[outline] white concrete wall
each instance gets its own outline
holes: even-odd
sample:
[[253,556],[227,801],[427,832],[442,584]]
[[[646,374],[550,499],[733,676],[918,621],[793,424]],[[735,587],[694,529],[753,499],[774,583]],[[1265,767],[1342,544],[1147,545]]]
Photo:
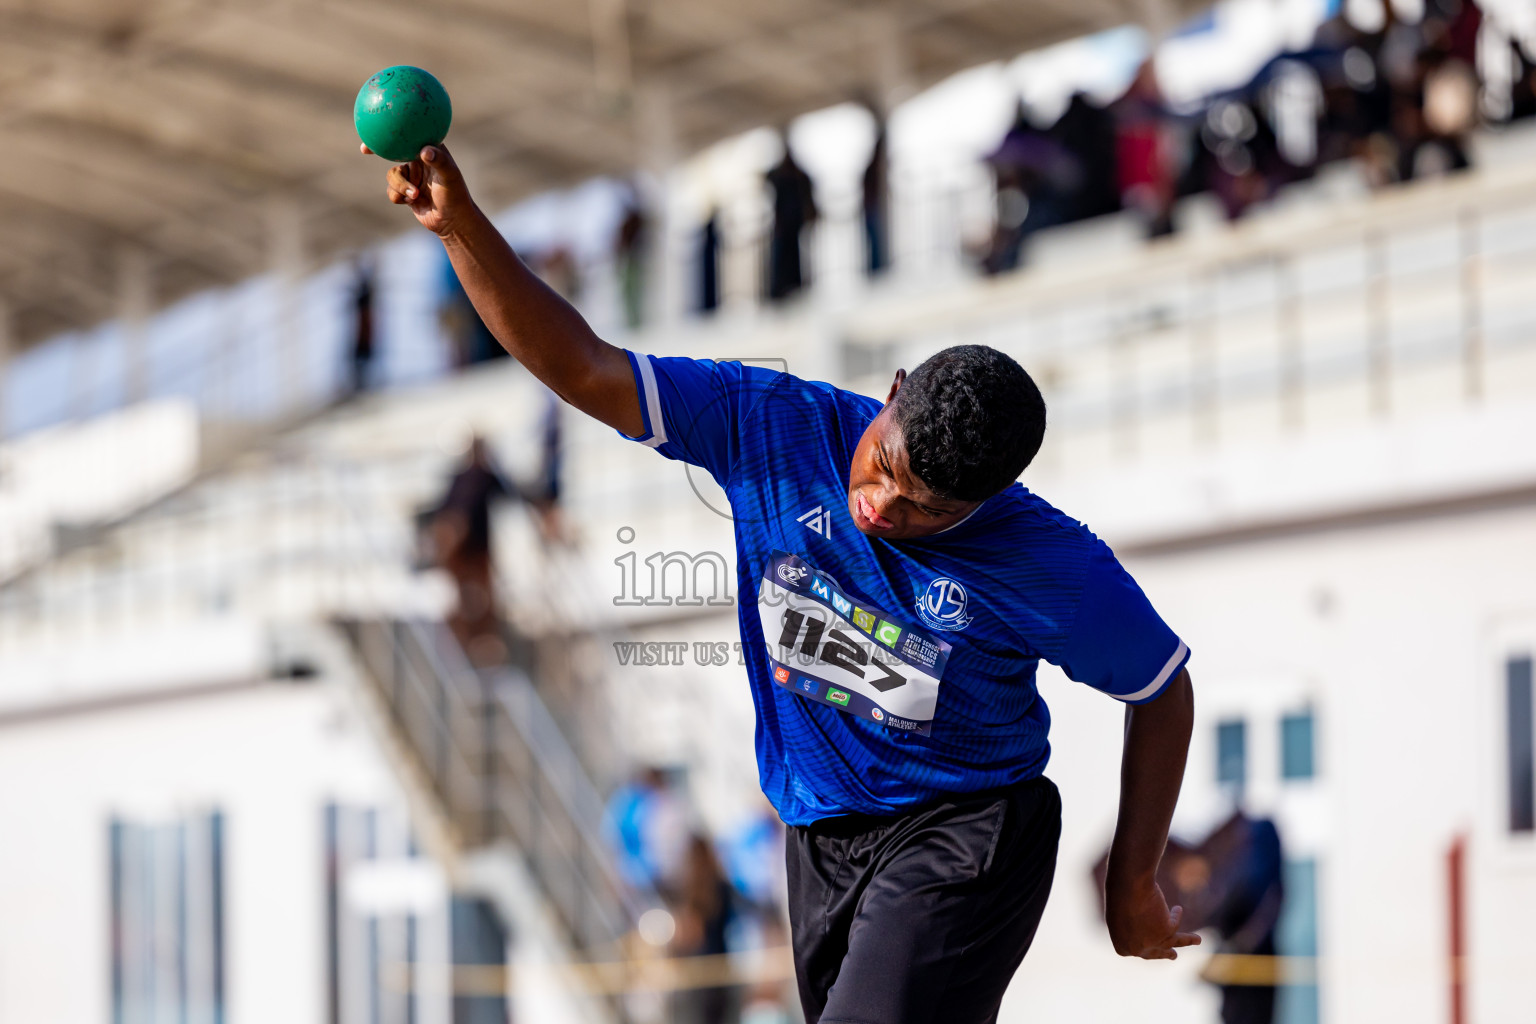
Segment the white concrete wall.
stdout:
[[0,898],[0,1022],[103,1022],[111,1019],[108,825],[111,817],[171,814],[180,809],[220,808],[225,816],[227,1020],[232,1024],[321,1024],[324,1011],[324,879],[323,806],[330,799],[367,804],[397,803],[400,799],[372,743],[336,691],[320,684],[271,683],[237,691],[0,728]]
[[1503,825],[1503,657],[1531,646],[1499,631],[1536,613],[1536,508],[1524,508],[1258,543],[1131,562],[1133,571],[1192,645],[1201,719],[1181,822],[1210,821],[1221,807],[1214,785],[1213,712],[1236,709],[1268,709],[1271,723],[1276,703],[1314,701],[1318,715],[1318,779],[1308,807],[1278,781],[1277,758],[1261,749],[1250,752],[1255,804],[1293,812],[1294,848],[1319,856],[1324,1013],[1331,1021],[1445,1021],[1449,1019],[1446,855],[1457,833],[1468,833],[1473,1018],[1482,1022],[1529,1020],[1536,1007],[1536,941],[1527,924],[1536,912],[1536,861],[1530,841],[1512,842]]

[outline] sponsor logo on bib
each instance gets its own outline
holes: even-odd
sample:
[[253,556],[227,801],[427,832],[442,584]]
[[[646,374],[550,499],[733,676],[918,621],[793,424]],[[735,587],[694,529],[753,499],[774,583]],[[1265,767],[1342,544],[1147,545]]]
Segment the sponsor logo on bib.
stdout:
[[808,576],[808,570],[787,564],[780,564],[776,572],[780,578],[793,586],[797,586]]

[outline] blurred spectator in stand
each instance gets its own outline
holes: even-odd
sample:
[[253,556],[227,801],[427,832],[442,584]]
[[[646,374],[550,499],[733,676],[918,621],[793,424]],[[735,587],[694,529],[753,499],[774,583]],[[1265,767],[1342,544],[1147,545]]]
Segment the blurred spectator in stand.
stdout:
[[1116,212],[1122,208],[1116,161],[1116,125],[1111,113],[1080,92],[1072,96],[1065,110],[1048,132],[1070,155],[1080,173],[1079,185],[1072,197],[1067,219],[1074,221]]
[[540,461],[537,474],[531,483],[519,487],[518,495],[535,513],[541,536],[546,543],[567,543],[570,539],[566,534],[560,508],[562,472],[562,402],[552,390],[544,389],[544,409],[540,419],[539,438]]
[[1317,162],[1326,163],[1348,158],[1359,158],[1369,183],[1380,184],[1391,177],[1382,153],[1391,152],[1391,91],[1384,77],[1377,71],[1377,57],[1383,35],[1361,32],[1340,13],[1321,25],[1315,37],[1323,99],[1323,111],[1319,132]]
[[359,257],[355,264],[355,277],[352,294],[354,317],[354,329],[350,355],[350,394],[357,395],[367,390],[371,382],[371,368],[375,353],[375,323],[374,310],[376,271],[372,261],[365,257]]
[[994,180],[994,209],[993,231],[980,261],[981,269],[988,274],[995,274],[1014,269],[1019,263],[1025,238],[1024,225],[1030,211],[1030,202],[1022,181],[1023,169],[1016,165],[1012,151],[1021,147],[1010,144],[1030,130],[1021,103],[1013,124],[996,149],[984,158],[992,171]]
[[803,236],[806,228],[814,224],[818,217],[812,180],[796,161],[786,135],[783,139],[783,155],[779,163],[767,172],[766,181],[772,191],[773,216],[769,242],[766,289],[769,302],[781,302],[808,284],[803,251]]
[[[724,863],[738,899],[737,944],[742,948],[776,950],[787,946],[789,941],[784,909],[787,903],[787,883],[785,875],[785,829],[777,813],[765,800],[760,800],[756,811],[721,847]],[[789,1024],[783,983],[766,981],[747,988],[743,1000],[742,1024]]]
[[[1181,931],[1217,930],[1221,940],[1217,955],[1206,964],[1201,977],[1221,989],[1221,1024],[1273,1024],[1279,976],[1276,935],[1284,903],[1283,854],[1278,830],[1271,820],[1251,818],[1238,809],[1199,844],[1191,847],[1170,836],[1156,879],[1170,906],[1182,906]],[[1108,861],[1106,852],[1091,869],[1102,912]]]
[[580,269],[570,249],[563,245],[557,245],[540,255],[533,268],[540,278],[569,303],[576,305],[581,299],[581,284]]
[[1218,100],[1207,108],[1194,141],[1188,176],[1198,183],[1198,190],[1210,190],[1216,195],[1228,220],[1236,220],[1252,206],[1270,197],[1280,185],[1300,175],[1281,158],[1272,126],[1256,104],[1239,95]]
[[477,434],[471,440],[465,463],[451,482],[432,522],[434,548],[440,564],[454,580],[458,600],[448,624],[473,663],[484,667],[504,662],[507,656],[496,599],[491,520],[491,504],[516,493],[496,465],[484,439]]
[[870,158],[862,176],[862,209],[866,251],[866,276],[873,278],[883,273],[889,267],[889,164],[886,121],[871,107],[871,112],[876,120],[876,137]]
[[1432,19],[1444,25],[1444,39],[1435,46],[1447,56],[1458,60],[1470,69],[1476,69],[1478,61],[1478,47],[1483,21],[1483,9],[1473,0],[1429,0],[1427,11],[1434,11]]
[[652,766],[643,769],[629,782],[619,787],[609,799],[606,814],[606,831],[617,858],[617,866],[624,881],[637,891],[654,890],[669,895],[675,893],[684,862],[688,832],[686,807],[661,768]]
[[732,883],[749,909],[758,917],[780,918],[787,895],[784,854],[784,827],[776,812],[766,801],[761,801],[755,813],[732,835],[724,846],[724,857]]
[[1419,26],[1421,47],[1417,62],[1422,134],[1412,158],[1412,175],[1416,177],[1464,170],[1471,166],[1467,140],[1478,119],[1477,39],[1482,25],[1482,11],[1472,0],[1429,0]]
[[1123,206],[1138,212],[1149,238],[1173,233],[1172,208],[1174,196],[1174,179],[1168,134],[1170,120],[1156,76],[1153,60],[1149,58],[1141,65],[1127,92],[1111,106],[1116,125],[1116,160]]
[[1513,39],[1510,44],[1512,49],[1511,57],[1515,68],[1515,73],[1511,86],[1511,104],[1509,120],[1514,121],[1536,117],[1536,62],[1532,61],[1519,41]]
[[638,189],[632,186],[615,236],[614,254],[622,305],[627,326],[632,330],[638,330],[644,323],[646,271],[650,241],[649,220],[643,209]]
[[1069,150],[1055,138],[1034,128],[1021,101],[1017,107],[1014,123],[996,149],[985,158],[994,172],[997,209],[993,236],[981,266],[990,275],[1012,269],[1019,264],[1027,237],[1036,231],[1065,222],[1071,218],[1083,180],[1083,170]]
[[1416,156],[1427,135],[1423,113],[1424,64],[1422,59],[1423,43],[1422,24],[1409,24],[1400,17],[1392,4],[1386,3],[1385,7],[1386,22],[1376,60],[1376,70],[1386,83],[1391,92],[1391,115],[1389,131],[1385,139],[1376,139],[1377,161],[1393,160],[1385,167],[1379,161],[1373,169],[1380,184],[1410,180],[1415,176]]
[[[1216,892],[1207,924],[1215,927],[1222,939],[1217,953],[1241,957],[1276,957],[1276,932],[1284,900],[1283,855],[1278,831],[1271,820],[1250,818],[1239,809],[1202,844],[1197,852],[1209,866],[1208,886]],[[1215,961],[1204,977],[1219,986],[1222,995],[1221,1024],[1272,1024],[1278,983],[1277,969],[1263,967],[1279,963],[1274,960],[1238,961],[1230,968],[1214,966],[1225,961]]]
[[[732,918],[733,890],[708,839],[695,832],[688,840],[682,875],[673,910],[677,928],[672,943],[672,954],[682,957],[723,956],[728,952],[727,934]],[[676,1000],[679,1021],[688,1024],[725,1024],[731,1009],[733,991],[730,986],[716,985],[680,990]],[[721,969],[713,964],[704,964],[697,981]]]
[[719,284],[721,239],[719,226],[720,214],[718,207],[713,207],[700,231],[698,252],[699,266],[698,311],[706,315],[713,314],[720,306],[720,289]]
[[507,353],[486,326],[469,299],[450,262],[443,256],[443,294],[439,306],[439,319],[449,339],[451,361],[457,369],[487,361],[506,357]]

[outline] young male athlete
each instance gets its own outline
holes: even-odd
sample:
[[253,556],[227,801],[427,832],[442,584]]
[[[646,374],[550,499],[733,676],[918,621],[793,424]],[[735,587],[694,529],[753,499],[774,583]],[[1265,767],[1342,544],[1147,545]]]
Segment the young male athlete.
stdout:
[[1195,943],[1154,881],[1182,777],[1194,713],[1186,650],[1101,540],[1015,482],[1042,442],[1046,410],[1035,384],[1011,358],[982,345],[950,348],[894,379],[885,403],[755,366],[628,353],[597,338],[577,312],[525,268],[474,203],[446,148],[428,146],[417,160],[389,171],[387,195],[440,237],[471,300],[501,344],[567,402],[663,455],[707,468],[732,500],[740,584],[740,627],[757,715],[756,746],[762,787],[789,827],[788,864],[794,957],[804,1013],[811,1023],[993,1022],[1005,989],[1032,940],[1050,889],[1060,828],[1060,798],[1044,775],[1049,717],[1034,682],[1041,658],[1127,704],[1120,805],[1106,883],[1107,923],[1120,954],[1173,960],[1177,948]]

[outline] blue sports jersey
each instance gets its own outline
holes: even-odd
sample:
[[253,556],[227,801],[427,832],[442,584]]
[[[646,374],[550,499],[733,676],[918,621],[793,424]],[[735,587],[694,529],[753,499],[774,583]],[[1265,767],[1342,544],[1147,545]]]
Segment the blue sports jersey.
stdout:
[[993,789],[1040,775],[1048,761],[1048,711],[1035,686],[1039,660],[1060,666],[1069,677],[1131,704],[1155,699],[1190,656],[1107,546],[1083,526],[1016,483],[982,504],[969,518],[942,533],[914,540],[888,541],[858,532],[848,513],[847,481],[854,449],[882,405],[872,399],[760,366],[630,354],[646,429],[635,440],[710,472],[731,501],[737,548],[740,633],[757,716],[756,747],[762,789],[788,825],[851,813],[890,815],[945,795]]

